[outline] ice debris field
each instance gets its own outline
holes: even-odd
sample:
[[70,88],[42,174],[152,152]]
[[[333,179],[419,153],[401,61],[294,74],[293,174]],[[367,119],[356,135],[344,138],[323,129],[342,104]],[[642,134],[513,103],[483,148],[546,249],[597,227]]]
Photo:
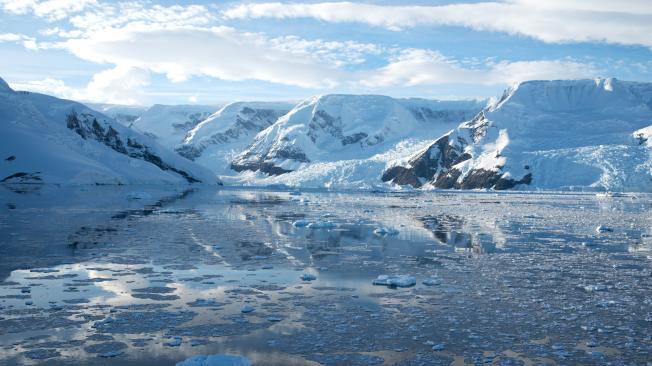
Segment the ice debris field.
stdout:
[[137,191],[135,187],[60,188],[48,185],[36,191],[0,191],[0,365],[175,365],[179,366],[250,365],[539,365],[596,364],[643,365],[652,360],[652,196],[643,194],[471,193],[341,193],[230,189],[154,190]]

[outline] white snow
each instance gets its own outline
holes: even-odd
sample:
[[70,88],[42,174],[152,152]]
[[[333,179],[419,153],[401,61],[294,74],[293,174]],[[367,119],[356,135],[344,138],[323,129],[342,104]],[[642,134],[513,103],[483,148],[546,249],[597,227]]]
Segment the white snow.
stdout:
[[231,160],[252,142],[257,133],[275,123],[277,119],[292,109],[293,104],[286,102],[235,102],[227,105],[203,120],[186,134],[181,143],[176,147],[178,152],[207,167],[217,174],[236,174],[230,167]]
[[[12,91],[3,81],[0,86],[0,119],[3,123],[3,130],[0,136],[0,180],[13,175],[27,173],[31,177],[30,182],[65,184],[186,184],[186,179],[172,169],[184,172],[195,179],[204,183],[217,183],[215,176],[207,170],[162,147],[150,138],[124,126],[101,114],[75,102],[35,93]],[[80,119],[92,127],[94,119],[104,133],[85,138],[67,126],[67,118],[74,111]],[[169,169],[164,170],[142,157],[144,151],[157,158]],[[134,158],[109,146],[116,145],[116,138],[124,149],[136,152]],[[135,148],[129,145],[129,141],[141,147]],[[110,137],[109,132],[116,134]]]
[[157,142],[169,149],[174,149],[175,146],[182,143],[187,133],[202,121],[216,111],[220,107],[212,105],[157,105],[152,106],[141,114],[133,123],[132,127],[141,132],[149,135],[157,140]]
[[[523,189],[569,190],[652,191],[652,151],[649,138],[652,119],[652,83],[629,82],[612,79],[531,81],[521,83],[506,91],[501,99],[486,109],[471,121],[463,123],[450,134],[449,146],[473,157],[451,167],[462,172],[456,181],[461,182],[472,172],[480,170],[494,171],[509,179],[518,180],[531,173],[531,184],[516,187]],[[407,166],[405,161],[397,160],[393,165]]]
[[251,366],[251,362],[246,358],[241,356],[216,354],[217,355],[202,355],[194,356],[176,364],[176,366]]
[[309,98],[298,105],[274,124],[257,135],[253,143],[234,158],[234,163],[241,165],[264,162],[293,173],[274,176],[246,173],[230,180],[237,184],[277,185],[330,188],[368,188],[381,184],[380,177],[388,162],[408,155],[423,147],[424,143],[454,128],[461,122],[470,118],[485,105],[485,101],[441,101],[421,99],[398,99],[376,95],[326,95]]
[[131,125],[136,120],[145,112],[147,111],[148,107],[143,106],[125,105],[86,103],[88,107],[105,115],[126,126]]

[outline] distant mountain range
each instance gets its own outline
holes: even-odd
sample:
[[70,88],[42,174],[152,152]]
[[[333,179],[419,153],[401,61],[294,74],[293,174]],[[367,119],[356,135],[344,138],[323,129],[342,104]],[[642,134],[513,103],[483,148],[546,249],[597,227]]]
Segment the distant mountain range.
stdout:
[[400,99],[375,95],[326,95],[313,97],[297,104],[289,102],[235,102],[222,107],[194,105],[139,107],[108,105],[91,105],[94,110],[77,103],[33,93],[14,92],[3,81],[0,87],[0,121],[3,127],[1,152],[5,155],[0,178],[15,182],[37,180],[60,183],[217,182],[216,174],[227,184],[328,188],[583,190],[652,191],[652,83],[625,82],[613,79],[530,81],[515,85],[494,101],[442,101],[423,99]]

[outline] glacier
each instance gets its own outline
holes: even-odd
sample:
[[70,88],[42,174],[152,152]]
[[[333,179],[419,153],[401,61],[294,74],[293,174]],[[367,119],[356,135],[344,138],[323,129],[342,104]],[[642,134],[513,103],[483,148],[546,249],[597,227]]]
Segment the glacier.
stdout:
[[299,104],[275,123],[258,134],[252,143],[233,159],[231,167],[242,174],[234,178],[222,177],[233,184],[276,185],[328,188],[369,188],[381,184],[380,178],[387,162],[413,152],[429,140],[437,137],[479,112],[486,103],[485,101],[441,101],[421,99],[398,99],[377,95],[323,95],[310,98]]

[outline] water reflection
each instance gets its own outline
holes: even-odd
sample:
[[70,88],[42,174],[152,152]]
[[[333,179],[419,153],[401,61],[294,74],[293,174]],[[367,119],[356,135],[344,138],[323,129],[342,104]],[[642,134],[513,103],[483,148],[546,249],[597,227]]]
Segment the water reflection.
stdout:
[[[64,190],[46,187],[34,194],[3,193],[0,228],[0,364],[172,364],[194,354],[226,352],[242,354],[265,365],[351,364],[381,362],[400,365],[449,363],[457,357],[480,360],[489,349],[508,363],[515,347],[518,354],[536,354],[529,340],[549,337],[556,346],[540,352],[560,363],[596,363],[593,354],[570,347],[588,336],[582,327],[607,330],[588,334],[608,347],[621,350],[620,356],[634,364],[652,355],[652,349],[643,343],[625,347],[623,339],[644,339],[647,329],[643,310],[652,289],[640,280],[652,272],[647,256],[651,247],[649,197],[606,205],[593,196],[504,194],[376,194],[228,190],[152,190],[139,195],[133,188]],[[371,283],[380,274],[409,274],[417,278],[416,287],[391,289]],[[608,224],[614,230],[598,234],[594,227]],[[303,273],[315,274],[316,280],[302,281]],[[445,344],[445,350],[433,352],[432,344]],[[254,307],[254,312],[241,313],[244,304]],[[567,356],[556,356],[562,343]],[[294,225],[298,220],[318,225]]]

